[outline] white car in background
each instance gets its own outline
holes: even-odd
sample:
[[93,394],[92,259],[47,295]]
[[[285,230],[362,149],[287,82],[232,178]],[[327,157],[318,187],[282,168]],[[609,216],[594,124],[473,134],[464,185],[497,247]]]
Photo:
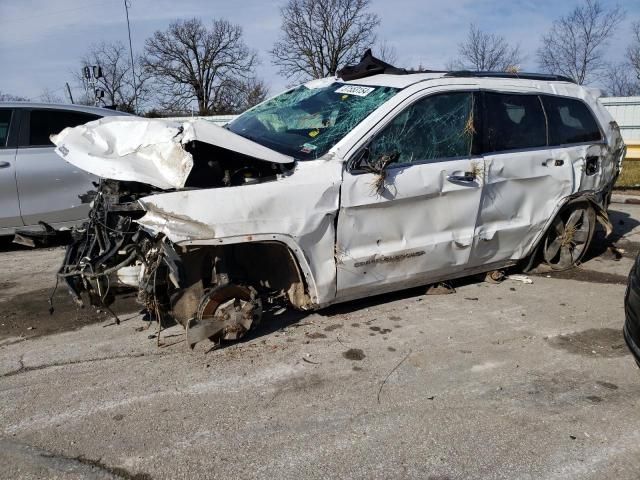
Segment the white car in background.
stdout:
[[0,102],[0,235],[11,235],[18,229],[39,228],[38,223],[42,221],[56,228],[69,227],[82,222],[87,218],[92,191],[97,191],[93,183],[99,180],[96,176],[66,162],[54,153],[54,146],[48,137],[68,127],[74,127],[106,116],[123,115],[123,113],[101,108],[72,105],[63,105],[22,102]]

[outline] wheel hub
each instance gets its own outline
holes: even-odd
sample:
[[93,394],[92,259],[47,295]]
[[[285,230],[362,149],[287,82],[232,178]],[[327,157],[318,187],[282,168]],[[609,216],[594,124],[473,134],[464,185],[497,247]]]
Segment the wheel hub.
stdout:
[[545,263],[555,270],[564,270],[570,268],[579,262],[589,245],[593,233],[595,218],[595,213],[592,207],[580,205],[566,211],[554,220],[546,236],[543,251]]
[[567,246],[573,246],[574,244],[574,239],[576,230],[576,226],[568,226],[570,227],[566,227],[562,237],[561,245],[564,247]]
[[212,289],[202,297],[195,318],[189,323],[187,331],[187,341],[190,347],[203,339],[208,338],[214,341],[227,340],[237,340],[243,337],[250,329],[258,324],[261,318],[262,308],[260,299],[256,291],[250,287],[229,284]]

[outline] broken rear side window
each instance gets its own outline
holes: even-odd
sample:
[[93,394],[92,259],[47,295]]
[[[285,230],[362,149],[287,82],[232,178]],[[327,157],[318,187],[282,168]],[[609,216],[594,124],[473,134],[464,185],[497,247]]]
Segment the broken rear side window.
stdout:
[[372,87],[338,83],[337,82],[325,87],[311,89],[304,86],[297,87],[266,102],[243,114],[229,124],[227,128],[233,132],[281,153],[303,160],[316,159],[324,154],[370,114],[399,91],[390,87]]
[[442,94],[427,97],[414,103],[393,119],[389,125],[377,136],[370,146],[370,155],[373,160],[387,155],[395,164],[404,164],[468,156],[472,154],[472,147],[475,130],[473,114],[474,98],[471,92],[458,92],[460,93]]
[[543,108],[537,95],[508,94],[484,92],[485,131],[484,148],[485,152],[496,152],[509,150],[522,149],[546,146],[547,142],[546,123]]
[[8,137],[10,124],[12,115],[12,109],[0,109],[0,148],[6,147]]
[[545,110],[548,116],[550,145],[558,145],[596,141],[600,141],[602,136],[596,121],[586,105],[581,101],[574,99],[544,95],[542,98]]

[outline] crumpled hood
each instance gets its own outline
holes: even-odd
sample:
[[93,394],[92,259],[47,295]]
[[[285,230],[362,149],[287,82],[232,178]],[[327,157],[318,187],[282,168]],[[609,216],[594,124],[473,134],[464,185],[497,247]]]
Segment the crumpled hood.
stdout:
[[134,181],[151,185],[162,189],[183,188],[193,166],[193,156],[183,147],[186,143],[197,140],[261,160],[277,163],[292,163],[294,159],[258,144],[208,121],[199,119],[183,122],[158,119],[146,119],[137,117],[113,116],[104,118],[65,130],[50,138],[56,146],[55,152],[65,160],[75,166],[100,177],[123,181]]

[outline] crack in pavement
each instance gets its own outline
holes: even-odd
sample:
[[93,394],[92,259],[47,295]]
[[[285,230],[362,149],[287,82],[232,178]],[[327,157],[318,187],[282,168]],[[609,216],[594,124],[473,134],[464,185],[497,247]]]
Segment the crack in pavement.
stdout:
[[14,340],[8,340],[0,341],[0,349],[26,341],[29,338],[25,337],[19,337],[21,338],[17,338]]
[[126,469],[121,467],[112,467],[107,465],[101,461],[101,458],[97,460],[89,459],[83,456],[71,457],[50,453],[42,453],[41,456],[47,458],[51,458],[66,461],[74,461],[98,469],[114,476],[117,478],[125,480],[152,480],[152,476],[147,473],[141,472],[133,474]]
[[168,352],[158,353],[142,353],[122,355],[117,355],[104,357],[100,357],[91,359],[73,360],[59,362],[55,362],[33,366],[24,366],[24,354],[21,355],[19,361],[19,368],[0,375],[0,378],[12,377],[21,374],[50,368],[63,366],[97,362],[109,360],[113,360],[129,358],[137,358],[146,356],[151,357],[156,357],[174,355],[179,353]]
[[104,463],[101,458],[97,460],[91,459],[81,455],[72,457],[56,453],[25,443],[17,442],[7,438],[0,437],[0,457],[7,467],[23,473],[33,470],[41,474],[43,469],[56,478],[60,474],[79,474],[84,478],[110,478],[122,480],[151,480],[152,476],[145,472],[132,473],[127,468],[110,466]]

